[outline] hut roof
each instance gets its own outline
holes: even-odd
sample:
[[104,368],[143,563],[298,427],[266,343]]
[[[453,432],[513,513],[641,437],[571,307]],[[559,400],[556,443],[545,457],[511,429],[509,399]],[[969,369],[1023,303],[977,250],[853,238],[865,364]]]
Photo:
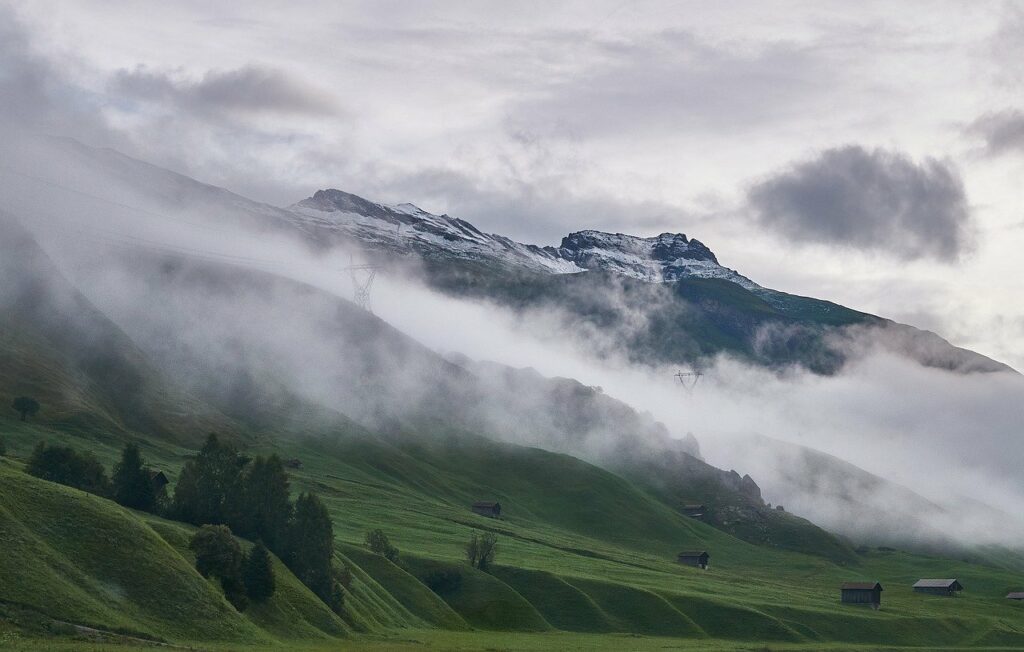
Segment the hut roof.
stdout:
[[912,586],[915,588],[955,588],[959,590],[963,588],[961,584],[955,579],[921,579]]
[[1024,592],[1012,592],[1007,594],[1006,599],[1024,600]]
[[471,506],[481,508],[491,508],[498,507],[501,505],[496,501],[477,501]]
[[705,551],[683,551],[678,553],[678,556],[683,557],[698,557],[709,554]]
[[884,590],[879,582],[846,582],[841,585],[841,589],[846,590]]

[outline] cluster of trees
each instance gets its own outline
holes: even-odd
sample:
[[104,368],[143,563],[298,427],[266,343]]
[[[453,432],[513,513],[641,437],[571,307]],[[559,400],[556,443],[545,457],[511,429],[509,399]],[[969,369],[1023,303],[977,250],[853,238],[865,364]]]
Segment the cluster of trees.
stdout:
[[314,493],[303,493],[291,503],[288,477],[278,456],[249,458],[240,454],[234,446],[210,435],[197,457],[185,464],[176,486],[169,513],[172,517],[198,525],[222,525],[235,534],[262,542],[285,563],[297,578],[337,612],[342,610],[345,589],[351,575],[333,565],[333,524],[324,503]]
[[39,442],[27,462],[26,471],[33,476],[113,499],[130,508],[159,513],[167,502],[165,488],[154,484],[150,472],[146,467],[138,446],[132,443],[127,444],[122,452],[121,460],[114,466],[112,479],[107,476],[105,468],[91,453],[77,451],[71,447],[55,445]]
[[70,447],[55,445],[51,446],[44,442],[39,442],[32,452],[26,466],[26,471],[30,474],[45,480],[77,488],[88,492],[107,497],[111,495],[111,483],[102,464],[89,452],[81,453]]
[[239,611],[243,611],[250,602],[263,602],[273,595],[276,585],[272,561],[269,552],[262,543],[255,544],[249,553],[245,555],[227,525],[204,525],[191,539],[189,546],[196,556],[196,569],[205,577],[218,579],[229,602]]

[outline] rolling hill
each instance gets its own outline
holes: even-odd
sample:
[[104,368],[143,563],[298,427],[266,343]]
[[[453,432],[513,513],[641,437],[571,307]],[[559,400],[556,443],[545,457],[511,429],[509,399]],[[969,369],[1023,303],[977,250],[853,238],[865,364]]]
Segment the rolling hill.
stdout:
[[[699,447],[611,396],[575,381],[433,352],[399,330],[336,296],[273,272],[141,244],[89,251],[101,268],[69,277],[17,223],[0,222],[1,402],[26,393],[44,404],[38,415],[22,422],[13,410],[0,411],[0,434],[7,451],[0,463],[0,641],[31,649],[146,645],[147,640],[202,648],[531,649],[734,649],[1021,648],[1024,644],[1020,606],[1002,597],[1024,586],[1024,569],[1016,558],[968,557],[861,546],[763,503],[755,478],[712,467],[699,458]],[[335,560],[353,574],[342,614],[333,615],[275,560],[281,589],[270,602],[238,614],[215,585],[195,573],[187,542],[193,528],[26,475],[23,463],[40,440],[90,450],[110,469],[125,442],[137,442],[151,465],[175,480],[207,432],[224,432],[249,455],[273,453],[299,462],[290,471],[293,492],[314,491],[322,497],[335,523]],[[743,346],[746,329],[784,319],[786,311],[729,279],[700,277],[655,284],[600,268],[572,275],[516,271],[522,286],[471,261],[447,267],[476,290],[525,306],[534,300],[580,301],[580,312],[616,325],[600,287],[616,284],[638,303],[672,292],[705,307],[673,341],[680,349]],[[244,221],[253,208],[244,200],[135,163],[109,151],[103,154],[129,183],[166,184],[161,200],[199,196],[213,215]],[[849,580],[878,580],[886,587],[882,609],[874,611],[839,604],[838,585]],[[463,557],[466,540],[472,534],[495,533],[499,555],[489,573],[468,567]],[[956,577],[968,588],[962,599],[947,600],[914,594],[910,586],[919,577]],[[364,534],[382,527],[401,551],[397,564],[365,549]],[[711,553],[709,571],[678,564],[676,554],[691,548]],[[786,344],[793,356],[829,356],[812,338]],[[485,518],[468,509],[477,500],[501,501],[502,519]],[[273,231],[292,213],[266,207],[260,227]],[[679,507],[695,501],[710,506],[705,518],[686,517]],[[660,328],[672,330],[681,304],[671,304]],[[833,326],[854,318],[836,309]],[[636,332],[637,352],[650,333]]]

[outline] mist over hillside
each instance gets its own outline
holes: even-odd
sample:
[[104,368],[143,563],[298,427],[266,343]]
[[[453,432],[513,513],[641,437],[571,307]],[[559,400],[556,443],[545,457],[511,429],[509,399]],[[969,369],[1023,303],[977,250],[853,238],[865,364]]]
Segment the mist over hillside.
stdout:
[[[440,257],[399,255],[377,275],[371,304],[379,319],[337,299],[353,293],[347,266],[367,259],[381,264],[379,248],[350,237],[325,242],[284,209],[273,208],[110,152],[62,140],[31,147],[21,176],[5,175],[7,209],[34,232],[62,272],[185,389],[231,417],[271,433],[292,405],[316,406],[374,429],[398,433],[424,421],[467,430],[481,429],[508,440],[563,451],[612,466],[672,451],[704,455],[714,466],[751,473],[768,502],[781,503],[855,540],[920,542],[930,537],[1012,544],[1017,536],[1004,518],[1021,494],[1014,448],[1021,378],[995,362],[952,348],[941,339],[872,317],[865,323],[836,327],[822,322],[791,322],[774,308],[764,308],[757,328],[732,332],[736,345],[686,353],[695,333],[685,326],[718,314],[745,288],[719,278],[653,284],[600,270],[548,277]],[[992,506],[956,532],[926,523],[937,515],[915,511],[913,492],[906,511],[920,519],[927,536],[871,519],[880,506],[899,504],[901,494],[870,491],[863,477],[816,466],[795,475],[787,451],[733,445],[736,436],[754,432],[829,453],[924,496],[919,504],[959,505],[968,499]],[[687,390],[672,377],[681,366],[702,370],[697,387]],[[792,361],[814,350],[839,363],[821,368]],[[658,314],[667,306],[687,317],[679,335]],[[958,467],[954,478],[919,472],[925,459],[929,468]],[[525,367],[572,380],[548,381],[514,369]],[[822,493],[818,475],[851,488]],[[637,350],[654,345],[668,355],[638,356]],[[776,357],[777,342],[804,342]],[[875,532],[842,525],[871,522]],[[525,296],[549,299],[515,300],[517,283]],[[727,310],[750,310],[744,302]]]

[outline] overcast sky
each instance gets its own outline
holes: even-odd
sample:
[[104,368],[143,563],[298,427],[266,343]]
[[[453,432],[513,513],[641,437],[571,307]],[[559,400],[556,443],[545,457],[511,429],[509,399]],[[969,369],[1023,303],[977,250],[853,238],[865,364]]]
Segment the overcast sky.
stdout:
[[107,145],[259,200],[285,206],[326,187],[336,187],[383,202],[410,202],[531,243],[555,244],[569,231],[591,228],[647,235],[681,231],[710,245],[722,263],[771,288],[829,299],[938,332],[949,339],[1024,369],[1024,67],[1024,3],[1002,2],[549,2],[190,2],[0,0],[0,90],[4,120],[20,129],[78,137],[91,145]]

